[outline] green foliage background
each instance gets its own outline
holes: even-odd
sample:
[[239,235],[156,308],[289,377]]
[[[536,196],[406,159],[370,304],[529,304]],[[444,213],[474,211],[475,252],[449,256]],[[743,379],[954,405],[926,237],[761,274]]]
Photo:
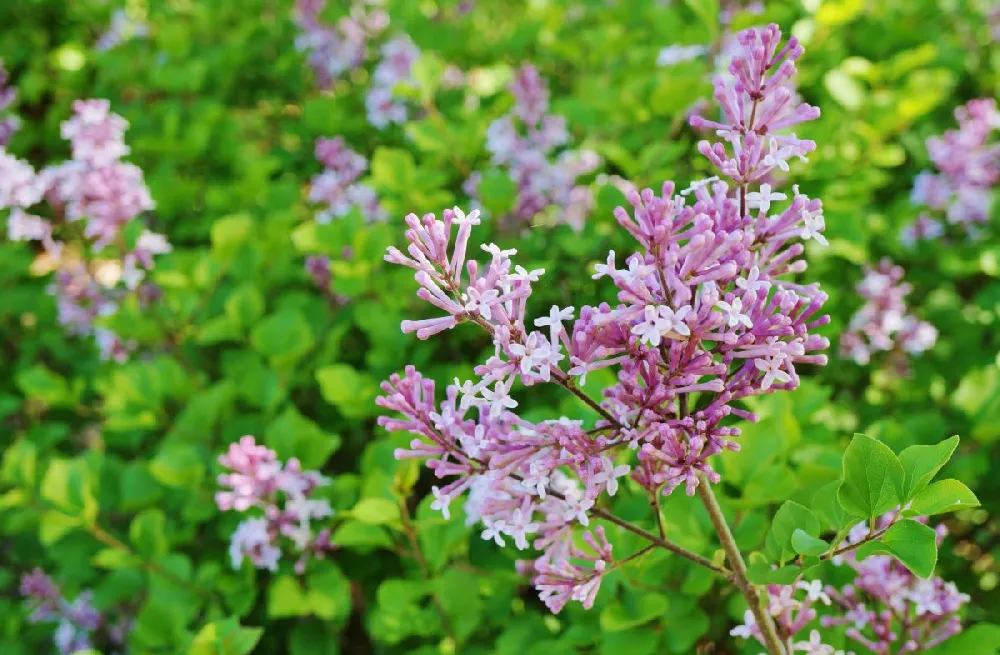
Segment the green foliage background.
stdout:
[[[401,318],[422,314],[409,273],[382,264],[385,246],[402,242],[401,215],[468,204],[460,186],[469,171],[488,168],[484,131],[513,101],[504,88],[513,67],[531,60],[551,82],[553,110],[567,117],[575,142],[604,156],[603,170],[644,186],[675,178],[681,186],[709,174],[683,112],[712,89],[704,60],[658,69],[656,53],[670,43],[708,43],[718,35],[717,1],[697,0],[670,3],[588,0],[478,0],[467,14],[456,0],[390,0],[391,32],[408,32],[425,54],[417,71],[425,85],[412,101],[436,109],[403,127],[376,131],[366,123],[363,100],[371,65],[327,92],[318,91],[295,40],[290,0],[150,0],[129,5],[147,16],[152,35],[101,54],[91,48],[115,8],[101,0],[0,2],[0,53],[18,89],[23,126],[9,150],[39,166],[69,155],[58,129],[77,98],[102,97],[131,122],[127,140],[157,203],[150,227],[169,236],[176,251],[159,259],[153,277],[165,294],[150,311],[126,306],[111,325],[150,354],[121,365],[102,363],[90,343],[64,335],[44,279],[28,272],[34,253],[25,243],[0,242],[0,444],[0,653],[49,652],[52,625],[29,625],[16,589],[19,574],[41,565],[70,592],[93,587],[100,608],[126,607],[138,615],[130,653],[248,653],[258,633],[235,625],[264,628],[254,653],[368,653],[757,653],[758,646],[734,644],[727,632],[743,614],[742,598],[681,560],[655,553],[609,577],[590,613],[575,606],[550,617],[512,567],[514,555],[484,542],[457,517],[447,523],[428,508],[429,475],[391,456],[400,441],[375,427],[377,382],[410,362],[443,381],[466,373],[490,344],[470,328],[424,343],[398,332]],[[745,428],[742,453],[722,456],[723,489],[743,549],[760,549],[776,504],[788,497],[808,500],[840,474],[841,453],[855,430],[876,437],[896,450],[960,434],[964,439],[947,472],[975,490],[983,506],[951,516],[938,571],[972,596],[966,622],[975,624],[999,613],[1000,481],[993,470],[1000,459],[1000,248],[995,229],[979,243],[934,243],[909,252],[898,243],[898,230],[916,215],[907,197],[915,174],[929,164],[923,140],[954,126],[953,108],[971,98],[997,95],[999,55],[980,4],[967,0],[787,0],[769,3],[764,17],[738,16],[736,27],[773,20],[805,40],[798,90],[824,113],[803,135],[820,144],[809,165],[793,171],[804,192],[825,202],[829,249],[809,250],[810,271],[831,295],[831,364],[807,373],[801,390],[757,402],[763,421]],[[332,476],[338,553],[299,576],[230,569],[227,542],[238,519],[214,509],[216,455],[243,433]],[[861,267],[884,256],[906,266],[913,308],[942,333],[935,349],[917,360],[908,379],[838,358],[835,342],[860,302],[854,291]],[[520,233],[483,231],[482,240],[518,248],[521,263],[547,269],[536,306],[596,303],[606,291],[589,278],[592,263],[629,246],[610,213],[624,199],[613,187],[596,185],[598,206],[580,234],[544,220]],[[319,227],[304,188],[319,166],[311,153],[316,137],[338,134],[371,160],[370,181],[391,213],[388,225],[364,225],[357,216]],[[671,536],[686,547],[712,556],[715,536],[700,505],[676,493],[664,504]],[[333,292],[350,300],[336,307],[313,287],[302,267],[308,253],[333,256]],[[533,410],[589,418],[586,406],[553,394],[522,399]],[[434,78],[444,62],[477,72],[470,89],[441,90]],[[642,519],[646,499],[625,494],[613,508],[626,519]],[[611,533],[617,552],[636,549],[629,534]],[[607,379],[593,373],[587,391],[596,394]],[[939,652],[966,653],[959,637]],[[494,206],[511,202],[503,188]]]

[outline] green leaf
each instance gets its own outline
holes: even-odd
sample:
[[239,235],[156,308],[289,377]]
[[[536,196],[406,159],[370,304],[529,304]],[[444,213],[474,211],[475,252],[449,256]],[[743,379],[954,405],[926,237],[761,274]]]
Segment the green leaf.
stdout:
[[304,469],[319,469],[325,464],[331,454],[340,446],[341,440],[339,436],[325,432],[317,424],[300,414],[296,408],[290,405],[276,419],[269,424],[264,433],[264,443],[276,451],[279,459],[286,460],[293,457],[298,458]]
[[291,363],[299,359],[312,349],[315,342],[311,327],[303,314],[296,309],[285,309],[265,318],[254,327],[251,333],[251,342],[258,352],[281,363]]
[[786,501],[778,510],[773,520],[771,531],[774,546],[777,550],[774,557],[782,562],[796,555],[792,541],[794,533],[798,530],[805,533],[809,536],[816,537],[820,531],[819,519],[806,507],[793,501]]
[[839,503],[837,499],[837,494],[841,481],[834,481],[820,488],[813,499],[812,510],[820,520],[823,527],[837,531],[848,525],[854,526],[858,522],[857,518],[848,514]]
[[211,241],[213,250],[218,257],[224,261],[231,259],[238,249],[249,237],[253,229],[253,219],[247,214],[238,214],[220,218],[214,221],[211,228]]
[[881,515],[899,505],[904,476],[902,466],[893,452],[881,442],[862,434],[855,434],[844,455],[842,483],[838,492],[838,500],[843,508],[852,515],[865,518],[870,518]]
[[843,69],[839,68],[828,71],[824,77],[824,83],[831,97],[848,110],[855,110],[860,107],[864,99],[865,92],[863,87],[856,79]]
[[335,364],[321,368],[316,371],[316,378],[320,386],[320,392],[325,400],[336,407],[346,418],[364,418],[377,413],[378,409],[374,401],[380,391],[375,380],[367,374],[359,372],[347,364]]
[[516,185],[506,172],[496,169],[488,172],[483,176],[477,187],[477,193],[482,203],[483,207],[495,215],[502,215],[512,210],[516,202],[517,190]]
[[154,560],[168,553],[169,546],[165,533],[166,516],[162,510],[153,508],[145,510],[137,515],[131,522],[129,533],[130,539],[136,551],[145,558]]
[[997,655],[1000,651],[1000,626],[993,624],[979,624],[970,627],[959,634],[949,638],[939,645],[926,651],[926,655],[968,655],[972,653],[979,655]]
[[959,438],[957,435],[935,445],[917,445],[906,448],[898,456],[904,472],[904,481],[902,499],[903,504],[914,498],[934,477],[949,460],[959,444]]
[[760,560],[754,562],[747,567],[747,577],[750,582],[757,585],[772,584],[777,584],[786,585],[794,583],[803,572],[800,567],[791,565],[774,568],[765,561]]
[[35,399],[51,406],[71,406],[76,404],[79,394],[73,392],[65,378],[51,371],[42,365],[38,364],[30,368],[20,371],[16,377],[17,386],[27,398]]
[[225,312],[227,317],[236,328],[242,330],[247,330],[263,315],[265,307],[264,298],[255,284],[247,283],[240,286],[230,294],[225,303]]
[[980,503],[974,493],[958,480],[947,479],[936,482],[925,488],[914,498],[910,507],[905,513],[909,516],[927,516],[951,512],[968,508],[979,507]]
[[273,581],[270,587],[268,596],[267,613],[270,618],[280,618],[294,616],[302,616],[308,614],[310,610],[307,596],[295,578],[290,575],[284,575]]
[[378,525],[395,524],[399,522],[400,518],[400,511],[398,505],[392,501],[384,498],[367,498],[358,502],[351,511],[351,515],[358,520],[371,525]]
[[826,552],[831,546],[825,541],[807,533],[801,529],[796,529],[792,535],[791,544],[796,553],[809,556],[819,556]]
[[194,638],[189,651],[192,655],[247,655],[252,652],[263,634],[263,629],[242,627],[234,616],[226,619],[215,621],[204,626]]
[[937,557],[936,533],[932,528],[912,520],[906,519],[891,526],[879,540],[866,543],[857,549],[857,558],[862,559],[874,554],[887,554],[896,558],[908,569],[919,577],[926,578],[933,573]]
[[602,612],[600,618],[601,629],[606,632],[617,632],[631,629],[665,616],[669,606],[668,600],[664,595],[650,593],[637,597],[629,596],[606,607]]
[[41,497],[61,512],[72,517],[77,517],[86,522],[91,522],[96,518],[98,511],[97,499],[93,489],[94,478],[84,460],[78,459],[71,460],[52,459],[41,484]]

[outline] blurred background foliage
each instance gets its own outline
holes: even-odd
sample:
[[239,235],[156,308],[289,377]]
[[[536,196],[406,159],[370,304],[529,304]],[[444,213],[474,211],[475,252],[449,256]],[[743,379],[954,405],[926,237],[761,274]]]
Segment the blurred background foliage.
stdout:
[[[457,330],[444,340],[421,342],[398,331],[401,318],[421,314],[409,273],[382,265],[384,248],[401,241],[401,215],[469,203],[461,185],[470,171],[486,168],[485,129],[512,104],[505,87],[515,66],[532,61],[551,84],[553,111],[567,117],[574,142],[602,155],[593,214],[580,232],[541,218],[525,230],[487,230],[487,240],[518,249],[522,264],[548,271],[535,296],[538,305],[597,303],[601,293],[588,272],[609,250],[629,248],[610,213],[623,196],[606,178],[616,174],[642,187],[674,178],[680,187],[709,174],[685,116],[695,102],[710,95],[713,58],[657,67],[659,49],[672,44],[707,44],[717,53],[722,35],[717,0],[630,2],[626,0],[388,0],[391,33],[406,32],[424,52],[416,74],[425,82],[411,101],[425,109],[405,125],[375,131],[365,120],[364,95],[372,65],[322,91],[296,44],[291,0],[130,0],[126,6],[149,25],[150,34],[102,52],[93,47],[118,7],[107,0],[23,0],[0,3],[0,55],[11,75],[23,124],[8,149],[38,166],[69,155],[58,129],[76,98],[105,97],[131,124],[127,140],[157,203],[149,227],[170,237],[175,252],[159,259],[152,278],[164,293],[149,310],[126,305],[110,325],[145,353],[124,364],[101,362],[90,341],[66,336],[28,244],[0,242],[0,422],[3,438],[0,498],[0,653],[49,652],[52,626],[28,624],[16,587],[19,574],[41,565],[69,591],[94,588],[99,608],[120,608],[136,617],[129,653],[243,652],[282,653],[757,653],[757,644],[737,645],[727,635],[743,601],[701,571],[659,553],[609,577],[594,609],[549,615],[503,553],[455,518],[447,523],[428,508],[429,475],[391,456],[398,443],[375,426],[377,383],[409,362],[447,382],[490,347],[474,330]],[[934,242],[909,251],[898,242],[899,229],[915,217],[908,197],[915,174],[929,165],[924,139],[954,127],[953,109],[970,98],[997,96],[999,58],[985,2],[964,0],[785,0],[768,2],[763,15],[736,11],[732,29],[775,21],[805,42],[798,91],[824,112],[802,135],[820,144],[810,165],[794,172],[805,193],[824,200],[830,248],[809,250],[812,274],[829,294],[833,343],[861,302],[854,290],[863,265],[887,256],[906,268],[913,309],[940,330],[939,344],[902,377],[877,363],[863,368],[831,351],[831,365],[807,372],[802,389],[755,403],[764,420],[745,429],[742,453],[723,455],[724,493],[736,509],[736,536],[747,551],[761,546],[775,502],[793,495],[807,499],[838,475],[842,447],[855,430],[878,437],[894,449],[963,435],[948,473],[973,487],[984,506],[952,516],[938,570],[972,596],[968,624],[999,614],[1000,480],[994,473],[1000,452],[1000,240]],[[230,569],[226,546],[237,519],[214,509],[216,454],[244,433],[335,478],[324,491],[336,509],[335,555],[301,575]],[[312,153],[316,137],[339,135],[371,162],[368,179],[391,214],[388,224],[365,225],[358,216],[319,226],[304,189],[320,167]],[[711,555],[715,538],[701,507],[679,493],[665,502],[669,534],[684,546]],[[522,400],[531,408],[589,419],[583,404],[540,392]],[[306,255],[332,257],[331,293],[317,292],[302,265]],[[433,76],[446,63],[466,71],[466,86],[444,89]],[[625,496],[614,509],[625,518],[642,517],[645,499]],[[511,190],[500,185],[494,206],[509,206]],[[606,379],[593,373],[587,389],[596,394]],[[609,535],[627,553],[630,534]]]

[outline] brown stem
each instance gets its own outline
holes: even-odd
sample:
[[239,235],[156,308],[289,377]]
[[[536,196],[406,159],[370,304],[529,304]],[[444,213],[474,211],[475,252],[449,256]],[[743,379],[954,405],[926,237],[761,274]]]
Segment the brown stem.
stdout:
[[670,541],[663,539],[632,524],[600,508],[593,508],[591,513],[643,538],[660,547],[710,570],[732,581],[732,574],[729,570],[717,566],[707,558],[684,548]]
[[785,655],[785,649],[780,642],[775,625],[770,614],[763,609],[756,588],[749,582],[745,563],[708,480],[704,475],[699,473],[698,492],[707,510],[714,528],[720,540],[733,573],[731,579],[744,596],[754,616],[765,646],[771,655]]

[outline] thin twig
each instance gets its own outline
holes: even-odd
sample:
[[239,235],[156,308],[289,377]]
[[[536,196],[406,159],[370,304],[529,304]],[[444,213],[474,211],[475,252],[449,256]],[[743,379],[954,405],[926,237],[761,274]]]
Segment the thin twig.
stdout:
[[733,573],[731,579],[741,592],[746,600],[760,630],[765,647],[771,655],[785,655],[785,649],[782,645],[777,633],[776,627],[769,613],[763,610],[756,588],[749,582],[745,563],[708,480],[703,474],[699,473],[699,482],[697,489],[725,552],[728,561]]

